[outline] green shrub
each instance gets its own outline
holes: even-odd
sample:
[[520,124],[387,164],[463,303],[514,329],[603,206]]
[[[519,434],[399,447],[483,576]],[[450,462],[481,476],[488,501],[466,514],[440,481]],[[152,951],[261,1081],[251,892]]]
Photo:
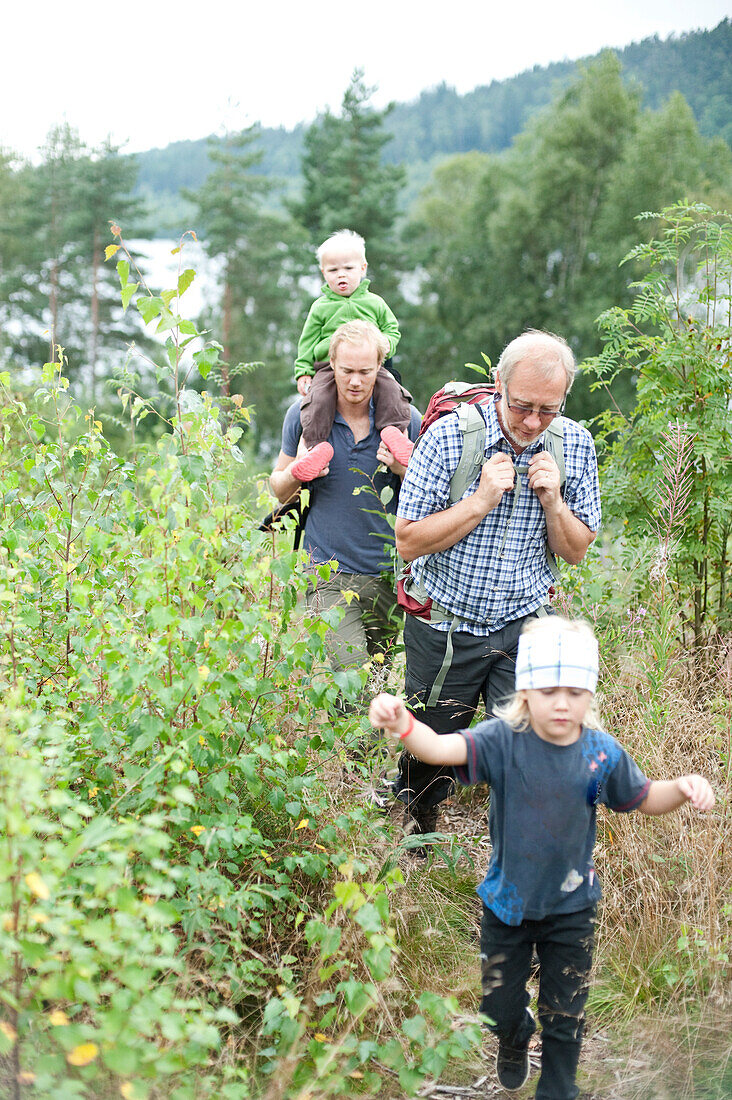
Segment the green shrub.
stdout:
[[[423,1050],[407,1027],[396,1041],[374,1009],[397,953],[387,900],[394,878],[370,885],[363,867],[357,900],[343,893],[354,852],[382,832],[362,808],[337,804],[331,785],[343,766],[341,697],[357,698],[368,671],[328,672],[323,640],[329,621],[305,614],[299,601],[306,583],[302,556],[259,531],[251,513],[240,415],[225,425],[212,399],[184,387],[191,361],[206,376],[218,349],[205,345],[186,360],[196,330],[174,311],[193,273],[182,272],[176,292],[141,296],[141,312],[166,337],[165,358],[157,370],[172,395],[163,435],[134,449],[134,461],[117,458],[93,412],[83,413],[70,398],[60,349],[31,398],[13,392],[8,374],[2,376],[2,437],[17,444],[0,452],[0,692],[8,704],[2,715],[0,908],[3,914],[0,1066],[13,1096],[168,1098],[255,1096],[263,1080],[288,1080],[295,1034],[315,1043],[298,1066],[297,1080],[309,1073],[333,1094],[372,1079],[376,1060],[388,1058],[409,1091],[471,1040],[469,1030],[454,1029],[452,1004],[433,997],[422,1025],[435,1040],[435,1052]],[[346,920],[358,933],[334,972],[322,952]],[[334,1044],[324,1056],[311,1032],[310,985],[318,972],[320,1021]],[[123,388],[123,399],[133,424],[158,410]],[[119,267],[126,305],[136,292],[125,260]]]

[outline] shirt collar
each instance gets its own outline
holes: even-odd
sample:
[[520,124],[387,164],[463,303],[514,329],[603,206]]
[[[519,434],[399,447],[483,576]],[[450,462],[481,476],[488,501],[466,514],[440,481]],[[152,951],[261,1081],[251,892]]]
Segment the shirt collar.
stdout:
[[[371,430],[373,430],[375,423],[375,407],[373,398],[373,394],[369,402],[369,421]],[[337,409],[336,409],[334,421],[347,426],[346,421]]]

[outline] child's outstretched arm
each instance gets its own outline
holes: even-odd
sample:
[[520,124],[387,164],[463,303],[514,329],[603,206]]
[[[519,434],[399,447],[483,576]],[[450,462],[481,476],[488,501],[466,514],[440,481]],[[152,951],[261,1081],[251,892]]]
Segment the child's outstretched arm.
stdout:
[[426,725],[413,717],[399,697],[383,693],[372,699],[369,711],[369,719],[374,727],[383,729],[396,740],[401,740],[410,753],[427,763],[437,765],[461,765],[467,763],[467,750],[464,738],[456,733],[439,735]]
[[643,802],[638,806],[638,810],[646,815],[659,816],[674,811],[688,801],[698,810],[707,811],[715,805],[715,795],[708,781],[700,776],[691,774],[667,781],[653,781]]

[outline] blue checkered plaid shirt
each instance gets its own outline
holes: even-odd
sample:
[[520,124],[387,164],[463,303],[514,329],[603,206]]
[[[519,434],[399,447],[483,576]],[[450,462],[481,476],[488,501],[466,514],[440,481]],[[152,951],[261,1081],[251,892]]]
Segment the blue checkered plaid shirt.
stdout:
[[[444,551],[419,558],[412,563],[412,574],[436,603],[465,619],[455,629],[485,636],[534,611],[546,602],[553,578],[546,559],[546,524],[543,509],[528,483],[528,461],[544,448],[543,436],[517,456],[501,432],[494,403],[486,409],[486,459],[501,451],[511,457],[522,485],[516,500],[516,487],[463,539]],[[414,522],[449,507],[449,485],[462,451],[462,438],[456,413],[444,416],[429,428],[410,460],[400,493],[398,516]],[[594,440],[588,430],[567,418],[563,419],[566,480],[562,496],[573,514],[594,532],[599,528],[601,517],[600,493]],[[436,629],[449,630],[450,622],[432,624]],[[476,492],[477,478],[463,496]]]

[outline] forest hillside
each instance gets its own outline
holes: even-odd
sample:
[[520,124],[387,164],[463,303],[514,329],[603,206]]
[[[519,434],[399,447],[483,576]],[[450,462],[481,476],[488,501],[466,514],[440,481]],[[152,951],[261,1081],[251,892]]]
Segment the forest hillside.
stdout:
[[[250,411],[246,435],[262,471],[277,453],[283,413],[294,397],[293,368],[303,323],[320,282],[314,250],[332,233],[346,225],[366,238],[368,279],[396,315],[402,335],[394,359],[419,408],[448,377],[470,377],[469,363],[495,362],[506,343],[525,327],[545,328],[566,336],[580,364],[601,349],[597,318],[612,305],[631,306],[638,269],[630,249],[653,236],[661,209],[682,200],[732,210],[732,23],[726,19],[713,30],[646,42],[579,62],[532,69],[509,81],[489,83],[462,97],[446,86],[424,92],[415,102],[377,110],[365,73],[355,71],[339,107],[292,131],[250,128],[131,157],[110,144],[90,149],[67,122],[52,128],[35,165],[3,152],[0,162],[0,365],[30,371],[64,351],[77,400],[107,409],[121,381],[132,381],[141,398],[154,397],[162,385],[151,354],[165,329],[151,336],[131,310],[120,307],[118,276],[107,254],[117,226],[134,245],[137,280],[155,302],[160,284],[194,266],[198,277],[185,305],[220,347],[219,363],[207,382],[224,401],[237,401]],[[568,414],[590,423],[614,405],[626,411],[633,405],[633,378],[622,377],[600,387],[582,370],[568,402]],[[207,379],[189,362],[192,386],[203,390]],[[169,269],[163,274],[153,258],[162,255]]]
[[[384,158],[392,163],[408,163],[414,180],[426,179],[429,165],[434,159],[468,151],[497,152],[507,148],[537,110],[547,107],[558,92],[566,87],[593,58],[534,67],[506,80],[487,80],[485,84],[462,96],[446,83],[424,91],[415,101],[395,104],[388,118],[391,139],[384,149]],[[644,107],[659,108],[675,90],[681,93],[689,104],[703,136],[721,136],[732,146],[732,22],[726,18],[716,28],[660,39],[657,35],[617,51],[625,82],[641,86]],[[175,193],[182,187],[199,187],[210,169],[206,138],[169,144],[137,155],[140,189],[149,195]],[[261,174],[279,177],[297,186],[306,124],[291,129],[263,127],[261,131]]]
[[[73,369],[62,356],[31,374],[0,370],[0,987],[0,1097],[24,1100],[500,1100],[495,1038],[481,1025],[480,902],[475,890],[487,871],[490,843],[485,785],[453,793],[428,836],[404,829],[401,804],[385,810],[371,796],[394,766],[397,745],[376,741],[364,713],[373,693],[403,690],[401,642],[356,666],[332,670],[324,641],[342,611],[309,609],[302,599],[312,572],[306,551],[292,549],[292,529],[261,532],[266,493],[255,499],[246,407],[212,392],[221,348],[184,315],[192,268],[155,296],[138,281],[135,258],[117,227],[107,260],[114,261],[123,304],[161,337],[152,353],[158,393],[142,398],[131,369],[117,379],[116,403],[99,415],[74,401]],[[659,213],[654,236],[636,244],[637,293],[630,308],[609,307],[601,321],[602,351],[584,369],[602,386],[618,375],[634,375],[636,400],[628,415],[613,410],[597,434],[604,528],[581,564],[562,564],[557,610],[590,621],[599,640],[601,718],[650,779],[703,776],[717,798],[704,814],[687,804],[663,816],[611,811],[612,795],[592,781],[585,796],[597,809],[597,840],[590,872],[604,883],[579,1080],[583,1100],[728,1100],[732,1094],[730,1011],[732,940],[732,654],[730,429],[732,220],[707,206],[678,204]],[[578,780],[563,755],[551,790],[561,808]],[[532,1096],[540,1057],[537,1038],[529,1050],[533,1079],[516,1097]],[[189,348],[204,337],[192,360],[209,392],[190,387]],[[385,509],[391,489],[366,494],[364,508]],[[565,833],[558,817],[539,858]],[[538,777],[526,771],[521,787],[533,801]],[[538,1016],[541,996],[532,977],[528,992]]]

